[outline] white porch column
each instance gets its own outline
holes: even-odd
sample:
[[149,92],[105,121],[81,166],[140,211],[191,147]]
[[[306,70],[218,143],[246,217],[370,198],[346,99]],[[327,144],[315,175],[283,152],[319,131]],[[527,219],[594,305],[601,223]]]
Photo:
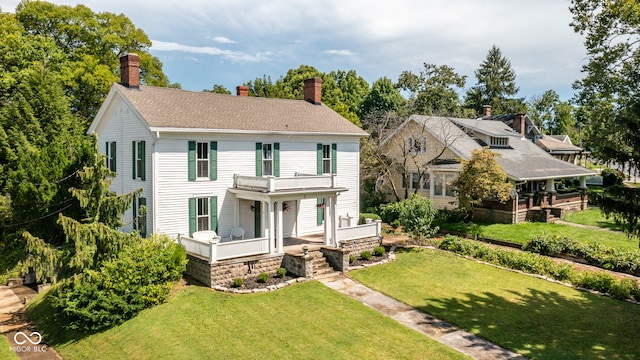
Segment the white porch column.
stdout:
[[329,208],[329,212],[328,216],[331,220],[330,228],[331,230],[331,242],[334,246],[338,247],[337,232],[337,224],[338,226],[337,220],[336,203],[337,197],[338,196],[334,195],[329,198],[329,204],[330,202]]
[[330,207],[328,203],[329,201],[327,197],[323,198],[323,203],[325,204],[324,213],[324,245],[330,246],[331,242],[331,238],[330,223],[329,213]]
[[235,204],[234,223],[234,227],[239,227],[240,209],[240,199],[236,197],[235,200]]
[[273,201],[270,200],[268,203],[268,210],[267,214],[268,218],[268,233],[267,235],[269,239],[269,253],[273,253],[275,248],[275,232],[274,209],[274,205]]
[[579,188],[581,189],[585,189],[587,188],[586,181],[586,176],[581,176],[579,179]]
[[546,191],[550,193],[555,193],[556,191],[554,181],[553,179],[547,179],[546,182]]
[[277,210],[276,237],[276,241],[277,253],[282,253],[283,251],[283,201],[279,201],[278,203]]

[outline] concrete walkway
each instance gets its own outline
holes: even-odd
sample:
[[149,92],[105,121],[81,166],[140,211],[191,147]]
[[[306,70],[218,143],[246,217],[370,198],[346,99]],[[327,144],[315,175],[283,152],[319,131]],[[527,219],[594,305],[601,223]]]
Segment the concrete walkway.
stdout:
[[32,298],[37,292],[25,286],[0,286],[0,333],[7,338],[18,359],[25,360],[61,360],[60,356],[51,348],[49,347],[36,330],[29,322],[25,313],[24,304],[25,298]]
[[404,325],[440,342],[475,359],[487,360],[500,359],[526,359],[525,357],[500,347],[452,325],[421,312],[409,306],[367,287],[344,275],[337,276],[318,280],[328,287],[352,298],[372,308]]

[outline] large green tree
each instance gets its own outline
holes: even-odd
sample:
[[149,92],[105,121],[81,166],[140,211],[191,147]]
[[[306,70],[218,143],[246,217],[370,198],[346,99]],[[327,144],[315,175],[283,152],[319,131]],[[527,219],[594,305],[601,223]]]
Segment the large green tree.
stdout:
[[[584,77],[575,83],[575,87],[578,91],[577,102],[588,122],[587,134],[589,144],[597,157],[606,161],[612,160],[619,163],[629,163],[636,167],[640,166],[640,86],[640,22],[640,3],[634,0],[572,0],[570,8],[574,18],[571,24],[575,31],[584,36],[588,62],[582,68]],[[640,235],[640,228],[639,224],[640,210],[637,205],[639,196],[637,189],[624,190],[612,188],[604,194],[600,202],[602,209],[624,225],[630,234]]]
[[507,176],[503,169],[495,159],[499,154],[487,148],[479,150],[474,150],[470,158],[462,162],[462,170],[453,184],[457,189],[459,208],[469,210],[474,206],[481,205],[483,200],[494,199],[504,202],[510,198],[513,185],[507,181]]
[[516,98],[515,96],[519,90],[516,84],[516,75],[509,60],[503,56],[500,49],[494,44],[489,51],[486,58],[475,72],[475,76],[477,81],[476,85],[470,88],[465,97],[465,106],[473,110],[478,114],[481,114],[484,105],[491,105],[494,114],[500,114],[521,112],[526,109],[523,98]]
[[553,90],[547,90],[543,95],[533,97],[529,102],[527,114],[542,132],[549,134],[565,134],[571,131],[576,126],[576,122],[574,118],[574,108],[569,102],[561,101],[559,95]]

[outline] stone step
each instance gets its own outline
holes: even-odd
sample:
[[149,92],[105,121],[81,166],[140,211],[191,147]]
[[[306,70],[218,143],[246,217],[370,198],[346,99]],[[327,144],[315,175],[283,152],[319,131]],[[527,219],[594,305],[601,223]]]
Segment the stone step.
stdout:
[[329,278],[336,277],[341,275],[341,273],[337,271],[330,271],[330,272],[319,274],[314,274],[314,277],[312,277],[316,280],[320,280]]

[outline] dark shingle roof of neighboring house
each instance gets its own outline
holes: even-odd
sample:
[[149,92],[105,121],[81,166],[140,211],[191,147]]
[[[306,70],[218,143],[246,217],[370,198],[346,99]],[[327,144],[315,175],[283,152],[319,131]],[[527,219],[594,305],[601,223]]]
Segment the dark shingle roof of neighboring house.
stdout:
[[250,132],[340,134],[363,136],[369,136],[366,132],[323,104],[316,105],[302,100],[295,100],[228,95],[149,86],[142,86],[138,89],[131,89],[119,84],[113,85],[147,122],[151,129],[159,130],[180,129],[200,129],[225,131]]
[[463,159],[469,159],[473,150],[483,148],[460,127],[491,135],[509,138],[509,148],[491,148],[500,155],[497,160],[511,179],[518,181],[547,179],[595,175],[595,173],[585,168],[555,158],[529,140],[523,138],[503,123],[478,119],[465,119],[414,115],[409,118],[424,126],[430,133],[441,141],[448,139],[449,148]]

